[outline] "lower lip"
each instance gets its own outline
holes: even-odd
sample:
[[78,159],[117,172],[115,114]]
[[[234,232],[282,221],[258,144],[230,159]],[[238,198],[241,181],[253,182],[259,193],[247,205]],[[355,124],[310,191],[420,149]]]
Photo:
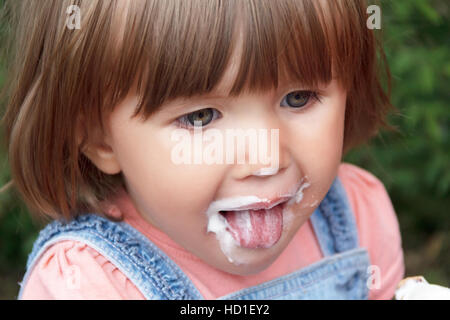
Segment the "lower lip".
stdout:
[[270,248],[278,242],[281,236],[283,227],[283,211],[286,201],[267,210],[254,210],[232,211],[222,211],[221,214],[227,221],[227,231],[232,235],[234,239],[241,247],[254,249],[259,248]]

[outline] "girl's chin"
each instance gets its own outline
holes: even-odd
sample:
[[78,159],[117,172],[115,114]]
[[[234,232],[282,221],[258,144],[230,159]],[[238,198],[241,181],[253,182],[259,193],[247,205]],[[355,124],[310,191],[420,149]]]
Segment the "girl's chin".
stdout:
[[234,264],[227,261],[225,265],[223,265],[221,269],[227,272],[232,274],[244,276],[253,275],[261,272],[271,266],[278,257],[279,253],[274,253],[270,254],[266,254],[252,255],[252,257],[246,257],[247,261],[240,264]]

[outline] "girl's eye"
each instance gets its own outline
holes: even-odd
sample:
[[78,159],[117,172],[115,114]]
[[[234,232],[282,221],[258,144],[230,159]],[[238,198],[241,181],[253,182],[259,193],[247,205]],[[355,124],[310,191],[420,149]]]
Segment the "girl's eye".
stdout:
[[186,128],[199,127],[203,127],[207,125],[212,121],[218,118],[220,114],[216,109],[210,108],[204,108],[206,109],[201,109],[185,115],[177,119],[177,123],[178,123],[180,127]]
[[[314,99],[319,100],[319,99],[316,92],[310,91],[305,91],[301,90],[303,91],[294,91],[286,95],[282,102],[282,103],[289,104],[287,105],[288,107],[297,108],[302,108],[306,105],[307,105],[310,99]],[[287,106],[285,105],[284,105],[281,106]]]

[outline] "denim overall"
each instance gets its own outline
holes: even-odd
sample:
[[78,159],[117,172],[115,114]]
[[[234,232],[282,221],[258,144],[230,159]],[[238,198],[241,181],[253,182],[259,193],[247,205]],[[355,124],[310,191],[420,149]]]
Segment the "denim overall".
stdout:
[[[368,299],[367,281],[368,277],[369,257],[366,249],[358,247],[357,227],[347,199],[345,191],[338,177],[336,177],[328,193],[310,218],[324,257],[323,259],[306,267],[272,280],[219,297],[219,299]],[[131,226],[123,222],[113,222],[94,214],[84,214],[67,223],[53,221],[41,231],[27,262],[27,271],[22,282],[18,298],[21,299],[23,288],[34,265],[49,246],[63,240],[73,240],[82,242],[95,249],[119,269],[140,291],[148,299],[204,299],[187,275],[163,252],[147,238]]]

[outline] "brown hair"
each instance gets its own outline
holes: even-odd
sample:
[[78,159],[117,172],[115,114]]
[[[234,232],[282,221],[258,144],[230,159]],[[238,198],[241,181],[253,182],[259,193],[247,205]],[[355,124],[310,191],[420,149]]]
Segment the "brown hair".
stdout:
[[[96,168],[80,151],[89,136],[89,129],[99,125],[103,131],[105,118],[136,84],[141,99],[135,114],[145,119],[171,99],[207,93],[213,90],[220,81],[234,48],[237,22],[243,22],[244,42],[243,54],[236,80],[229,94],[234,97],[245,90],[256,92],[277,87],[280,76],[313,87],[320,82],[329,83],[333,73],[348,92],[344,142],[345,150],[368,139],[383,125],[390,106],[388,94],[383,90],[377,70],[385,70],[389,80],[389,70],[377,67],[377,53],[385,57],[372,31],[366,27],[366,1],[343,0],[327,1],[305,0],[192,1],[178,0],[126,1],[126,11],[119,6],[125,3],[117,1],[54,0],[50,1],[22,1],[17,7],[18,17],[14,43],[13,60],[7,93],[9,99],[3,121],[8,148],[12,179],[31,210],[56,218],[62,216],[68,218],[83,212],[99,210],[99,203],[124,183],[121,175],[106,175]],[[67,7],[73,4],[79,6],[81,14],[81,29],[66,28]],[[80,128],[85,128],[85,139],[77,142],[76,135]]]

